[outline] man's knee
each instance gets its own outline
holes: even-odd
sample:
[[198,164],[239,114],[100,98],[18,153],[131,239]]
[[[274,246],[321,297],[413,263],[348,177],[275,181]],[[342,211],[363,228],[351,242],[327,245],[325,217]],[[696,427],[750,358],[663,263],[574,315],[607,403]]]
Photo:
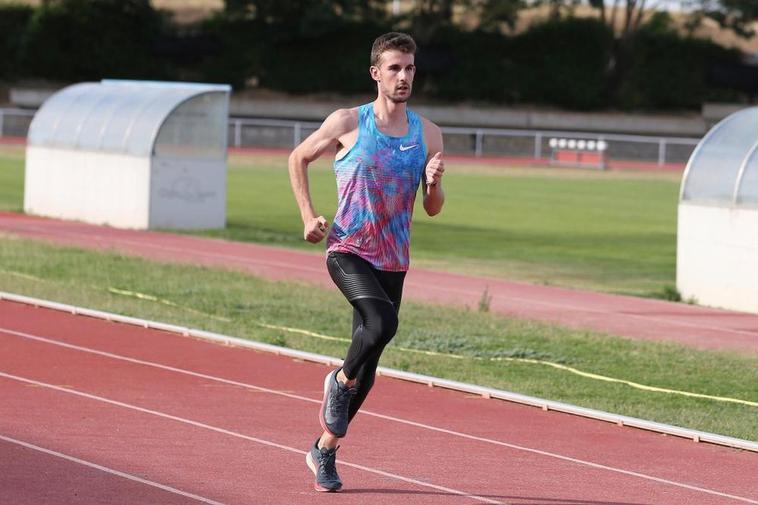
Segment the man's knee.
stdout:
[[383,343],[386,344],[396,334],[399,322],[397,314],[392,305],[388,304],[381,314],[381,327],[380,332],[383,338]]
[[367,321],[364,321],[364,327],[363,329],[367,344],[374,348],[385,345],[395,336],[398,326],[398,317],[392,306],[389,303],[386,310],[382,310],[374,317]]

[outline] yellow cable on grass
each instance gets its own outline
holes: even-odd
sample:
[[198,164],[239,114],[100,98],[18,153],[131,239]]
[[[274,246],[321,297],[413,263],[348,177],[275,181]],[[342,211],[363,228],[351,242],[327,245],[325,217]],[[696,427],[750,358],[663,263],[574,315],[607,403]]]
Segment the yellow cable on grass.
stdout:
[[217,320],[225,322],[231,322],[231,319],[206,313],[189,307],[179,305],[168,300],[158,298],[152,295],[109,287],[107,291],[116,294],[133,297],[150,301],[159,302],[159,303],[174,307]]
[[735,398],[715,396],[670,389],[649,386],[621,379],[618,379],[597,374],[586,372],[560,364],[547,361],[526,359],[524,358],[490,358],[493,360],[498,360],[502,359],[536,363],[567,371],[585,377],[597,380],[624,384],[634,388],[650,391],[687,396],[712,400],[742,404],[754,407],[758,407],[758,402],[754,402]]
[[[575,374],[587,378],[608,382],[623,384],[640,390],[679,395],[690,397],[741,404],[753,407],[758,407],[758,402],[749,401],[740,399],[702,394],[645,385],[634,382],[582,371],[572,367],[544,360],[525,358],[503,357],[484,358],[480,357],[472,357],[454,354],[400,347],[395,346],[394,349],[406,352],[457,359],[468,359],[494,361],[508,361],[544,365]],[[178,305],[171,301],[140,293],[112,288],[107,289],[113,293],[158,302],[208,317],[223,321],[230,322],[230,319],[212,315],[191,308]],[[351,342],[350,339],[321,334],[307,330],[253,321],[256,325],[264,328],[284,331],[331,341]]]
[[[525,358],[503,357],[484,358],[480,357],[472,357],[454,354],[436,352],[395,346],[394,349],[402,351],[459,359],[467,359],[497,361],[509,361],[544,365],[576,374],[588,378],[609,382],[621,383],[642,390],[681,395],[720,401],[744,404],[749,406],[758,407],[758,403],[745,400],[694,393],[645,385],[625,380],[582,371],[565,365],[548,361]],[[316,333],[299,329],[260,323],[255,324],[269,328],[312,336],[324,339],[350,342],[350,340]]]
[[20,272],[3,269],[0,269],[0,273],[2,273],[22,278],[29,280],[38,281],[38,282],[43,281],[44,281],[44,279],[27,274]]

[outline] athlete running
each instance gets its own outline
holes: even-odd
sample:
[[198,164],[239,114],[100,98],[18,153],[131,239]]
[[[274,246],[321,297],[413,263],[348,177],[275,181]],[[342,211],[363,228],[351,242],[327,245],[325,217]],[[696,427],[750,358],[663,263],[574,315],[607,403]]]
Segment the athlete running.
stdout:
[[[421,182],[424,210],[432,217],[441,211],[445,200],[441,180],[444,171],[442,133],[436,125],[408,109],[406,103],[410,97],[416,68],[414,64],[416,44],[409,35],[393,32],[381,36],[374,41],[371,53],[370,76],[377,84],[377,99],[371,103],[349,109],[339,109],[328,116],[320,128],[294,149],[289,159],[289,171],[292,188],[304,223],[304,239],[315,244],[327,237],[327,268],[331,277],[353,308],[352,340],[342,367],[330,372],[324,380],[324,395],[319,417],[323,433],[312,445],[306,457],[307,464],[316,476],[315,487],[317,491],[337,491],[343,486],[336,470],[337,441],[346,435],[348,426],[370,391],[382,351],[396,333],[404,278],[409,266],[409,254],[411,219],[417,190]],[[335,153],[334,167],[338,192],[338,206],[332,227],[313,207],[309,189],[307,171],[310,163],[327,153]]]

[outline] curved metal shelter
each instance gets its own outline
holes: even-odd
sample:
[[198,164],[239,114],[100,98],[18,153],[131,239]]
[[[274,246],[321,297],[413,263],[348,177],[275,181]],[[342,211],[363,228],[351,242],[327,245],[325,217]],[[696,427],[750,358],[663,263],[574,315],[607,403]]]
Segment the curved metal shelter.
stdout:
[[80,83],[67,87],[50,97],[37,112],[31,124],[27,141],[30,145],[126,154],[136,156],[171,154],[214,156],[225,157],[229,86],[186,83],[173,83],[141,81],[104,80],[99,83]]
[[683,179],[680,198],[681,201],[722,206],[743,206],[758,205],[758,107],[751,107],[730,115],[712,128],[696,147],[687,165]]
[[104,80],[71,85],[51,96],[37,112],[30,126],[27,142],[27,163],[25,209],[31,213],[132,228],[213,228],[225,225],[225,195],[229,85],[147,81]]
[[699,143],[688,162],[682,181],[678,211],[677,256],[677,286],[683,297],[707,305],[758,313],[758,205],[758,107],[750,107],[732,114],[713,127]]

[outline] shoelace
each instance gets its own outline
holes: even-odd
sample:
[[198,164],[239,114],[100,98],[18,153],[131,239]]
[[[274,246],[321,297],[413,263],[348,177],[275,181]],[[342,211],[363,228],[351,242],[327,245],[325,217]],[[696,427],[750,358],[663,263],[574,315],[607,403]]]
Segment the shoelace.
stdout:
[[336,452],[339,446],[333,450],[326,452],[322,452],[319,464],[319,472],[330,480],[334,480],[338,479],[336,471]]
[[330,404],[330,412],[332,416],[337,416],[347,411],[348,403],[357,392],[356,388],[350,388],[345,390],[338,390],[338,392],[332,396],[332,401]]

